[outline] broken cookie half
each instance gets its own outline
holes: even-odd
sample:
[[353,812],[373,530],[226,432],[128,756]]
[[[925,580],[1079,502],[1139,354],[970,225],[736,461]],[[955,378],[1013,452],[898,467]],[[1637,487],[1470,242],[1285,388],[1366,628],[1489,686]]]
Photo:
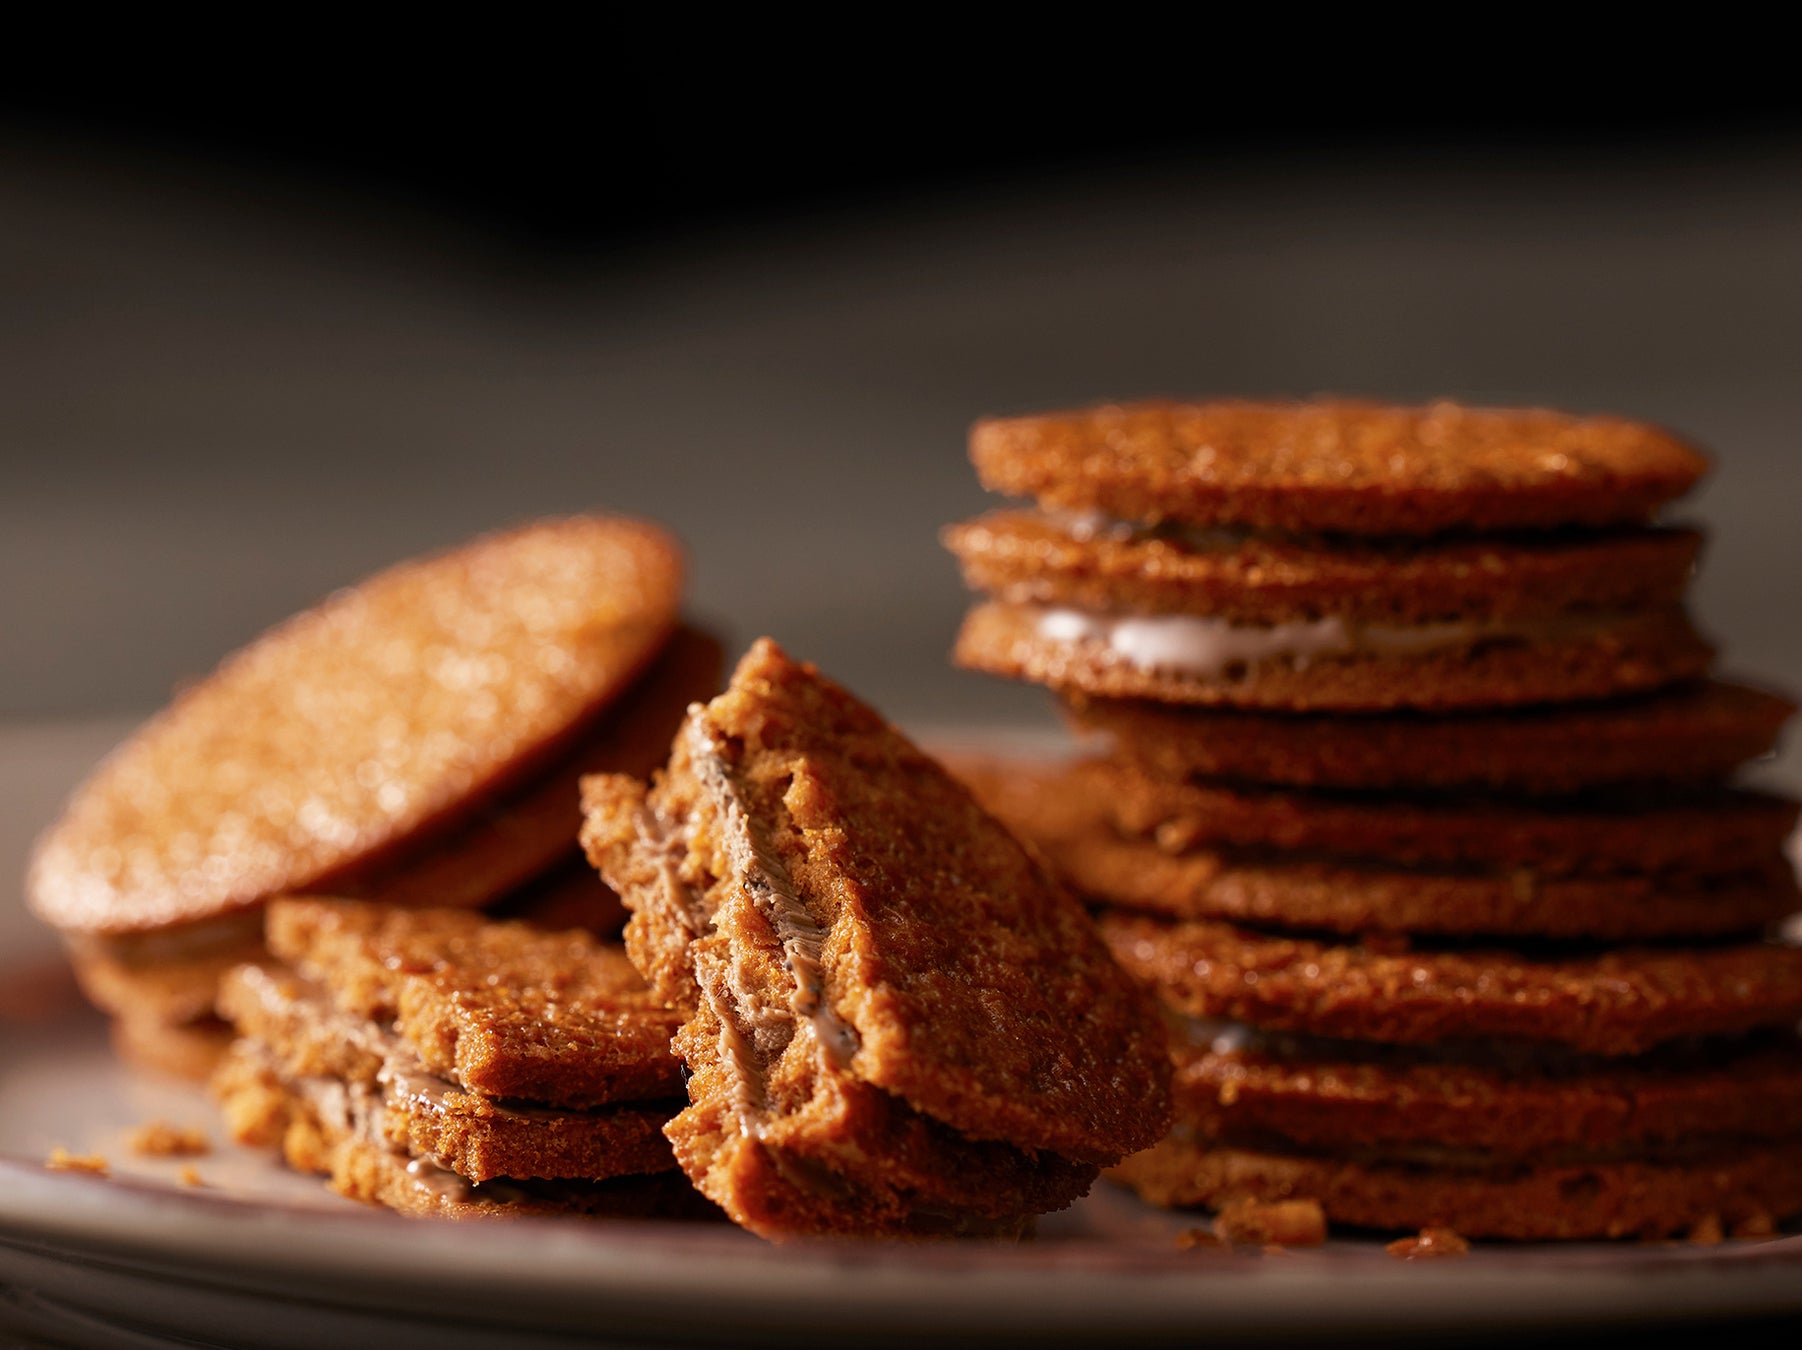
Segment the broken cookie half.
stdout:
[[212,1081],[233,1136],[243,1143],[279,1145],[294,1168],[326,1174],[339,1194],[409,1213],[461,1218],[551,1214],[681,1218],[711,1211],[676,1169],[661,1128],[680,1103],[680,1067],[668,1048],[678,1018],[661,1007],[617,947],[581,931],[551,932],[452,910],[416,910],[335,900],[278,900],[268,910],[268,943],[275,960],[239,966],[222,983],[220,1008],[239,1036]]
[[654,786],[613,774],[584,780],[584,843],[590,858],[633,913],[625,936],[629,957],[667,1003],[687,1015],[674,1044],[690,1073],[688,1106],[665,1127],[682,1170],[738,1223],[769,1238],[828,1233],[910,1235],[1020,1232],[1032,1215],[1064,1207],[1086,1191],[1102,1167],[1158,1140],[1170,1120],[1168,1070],[1159,1022],[1110,957],[1079,902],[937,765],[864,705],[765,638],[744,657],[725,695],[692,709]]

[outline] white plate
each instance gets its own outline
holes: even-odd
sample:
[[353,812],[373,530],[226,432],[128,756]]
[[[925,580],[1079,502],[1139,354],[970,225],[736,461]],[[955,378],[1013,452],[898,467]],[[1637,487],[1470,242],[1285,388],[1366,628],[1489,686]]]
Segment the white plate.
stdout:
[[[223,1144],[193,1163],[208,1185],[196,1190],[177,1179],[185,1160],[133,1158],[124,1142],[131,1128],[153,1118],[220,1131],[201,1091],[124,1071],[108,1055],[101,1019],[69,1000],[28,1021],[0,1019],[0,1334],[27,1332],[45,1343],[140,1347],[165,1344],[461,1346],[856,1338],[862,1344],[932,1333],[965,1337],[1108,1340],[1157,1335],[1219,1343],[1287,1336],[1347,1337],[1441,1330],[1460,1333],[1802,1312],[1802,1237],[1701,1248],[1682,1244],[1479,1247],[1463,1260],[1397,1263],[1375,1241],[1334,1241],[1322,1249],[1236,1255],[1178,1249],[1175,1238],[1197,1220],[1159,1213],[1106,1184],[1067,1213],[1044,1220],[1037,1240],[1017,1245],[835,1243],[776,1248],[729,1228],[546,1220],[494,1225],[412,1221],[344,1202],[258,1153]],[[47,819],[66,789],[117,727],[0,734],[0,798],[21,841],[20,821]],[[0,1007],[23,1002],[22,962],[45,969],[16,912],[0,912],[10,977],[0,977]],[[106,1155],[111,1176],[45,1171],[41,1162],[55,1146]],[[15,877],[22,859],[0,858]]]

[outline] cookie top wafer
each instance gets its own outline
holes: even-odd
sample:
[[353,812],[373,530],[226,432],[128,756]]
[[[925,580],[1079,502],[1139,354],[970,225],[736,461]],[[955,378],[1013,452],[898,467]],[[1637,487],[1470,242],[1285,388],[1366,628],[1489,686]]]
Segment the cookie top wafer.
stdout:
[[78,791],[37,849],[28,884],[33,907],[49,922],[66,930],[120,932],[161,927],[247,906],[274,894],[326,887],[474,811],[554,755],[649,664],[676,625],[683,568],[673,540],[647,523],[595,517],[536,522],[375,576],[268,632],[179,698],[114,753]]
[[665,1010],[617,947],[580,932],[546,933],[518,923],[496,923],[462,911],[417,911],[331,900],[277,900],[268,911],[269,950],[328,989],[336,1006],[361,1018],[393,1022],[429,1070],[483,1094],[575,1108],[680,1095],[680,1070],[667,1045],[681,1018]]
[[1712,680],[1644,697],[1578,706],[1435,717],[1408,715],[1347,717],[1173,708],[1150,702],[1072,697],[1066,706],[1077,727],[1110,736],[1115,754],[1158,776],[1175,779],[1193,776],[1304,787],[1367,789],[1422,787],[1556,794],[1626,784],[1693,782],[1724,778],[1741,764],[1770,752],[1796,705],[1785,696]]
[[1406,950],[1275,936],[1215,921],[1168,922],[1116,913],[1102,917],[1102,931],[1123,967],[1157,990],[1169,1009],[1195,1016],[1224,1018],[1266,1028],[1342,1038],[1407,1044],[1486,1037],[1548,1042],[1599,1055],[1635,1054],[1680,1037],[1723,1035],[1794,1024],[1802,1015],[1802,948],[1760,943],[1694,949],[1621,948],[1599,954],[1538,956],[1499,950]]
[[1551,411],[1467,408],[1451,403],[1406,407],[1324,399],[1316,402],[1150,402],[979,422],[971,433],[971,455],[984,486],[1062,509],[1098,511],[1129,520],[1374,535],[1612,525],[1639,522],[1690,490],[1708,468],[1703,454],[1659,428],[1614,417],[1580,417]]

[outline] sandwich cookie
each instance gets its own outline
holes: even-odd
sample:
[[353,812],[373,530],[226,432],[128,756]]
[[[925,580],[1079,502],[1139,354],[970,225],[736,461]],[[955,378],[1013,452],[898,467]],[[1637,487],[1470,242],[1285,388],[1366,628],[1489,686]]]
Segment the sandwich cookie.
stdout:
[[1700,455],[1648,426],[1547,413],[1326,403],[1160,405],[982,423],[972,432],[972,455],[987,487],[1038,497],[1039,512],[999,511],[946,533],[972,587],[991,597],[967,617],[955,654],[968,667],[1046,684],[1070,695],[1303,711],[1458,710],[1601,698],[1647,691],[1700,676],[1713,654],[1686,619],[1680,599],[1701,542],[1695,531],[1646,528],[1651,512],[1691,487],[1706,466]]
[[1111,961],[1081,906],[943,770],[852,697],[764,639],[742,661],[725,695],[691,712],[654,787],[614,775],[589,780],[583,841],[598,869],[631,910],[626,949],[660,995],[688,1017],[675,1043],[690,1072],[688,1106],[666,1129],[683,1170],[737,1222],[772,1239],[822,1232],[908,1235],[1018,1232],[1032,1214],[1064,1206],[1085,1191],[1101,1166],[1156,1141],[1167,1125],[1167,1050],[1152,1006]]

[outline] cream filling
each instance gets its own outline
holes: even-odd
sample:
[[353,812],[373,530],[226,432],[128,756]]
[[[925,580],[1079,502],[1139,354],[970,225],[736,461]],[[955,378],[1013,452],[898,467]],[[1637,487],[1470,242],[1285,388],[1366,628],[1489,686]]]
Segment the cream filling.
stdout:
[[[783,1006],[769,1007],[736,944],[731,944],[722,960],[695,954],[700,996],[719,1025],[718,1056],[732,1083],[733,1108],[741,1129],[754,1138],[764,1137],[761,1056],[755,1041],[740,1028],[741,1018],[756,1027],[809,1026],[822,1059],[834,1069],[846,1066],[861,1044],[857,1031],[834,1013],[825,996],[823,950],[826,934],[801,899],[790,874],[745,805],[743,795],[720,748],[696,719],[683,732],[692,768],[718,813],[729,870],[720,880],[740,889],[775,933],[794,983]],[[690,845],[685,837],[647,810],[639,819],[640,844],[657,857],[658,881],[651,898],[665,920],[673,919],[697,937],[713,926],[713,918],[680,875],[678,861]],[[720,981],[732,992],[731,1005],[714,992]]]
[[1099,614],[1067,607],[1029,607],[1038,637],[1058,644],[1095,644],[1138,670],[1170,672],[1201,679],[1215,679],[1231,670],[1279,660],[1303,670],[1315,659],[1358,655],[1412,656],[1500,640],[1535,643],[1577,639],[1601,633],[1623,621],[1621,615],[1608,613],[1511,620],[1495,619],[1446,621],[1407,625],[1369,623],[1337,616],[1264,625],[1239,624],[1225,618],[1181,614],[1123,615]]

